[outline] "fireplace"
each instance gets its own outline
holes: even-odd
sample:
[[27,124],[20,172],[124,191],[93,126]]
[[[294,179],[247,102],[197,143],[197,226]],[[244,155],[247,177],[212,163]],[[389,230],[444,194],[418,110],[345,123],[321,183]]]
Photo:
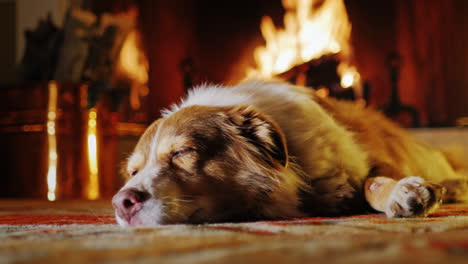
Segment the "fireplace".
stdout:
[[[466,89],[463,84],[466,78],[461,74],[466,64],[463,60],[465,49],[462,45],[466,40],[455,33],[462,29],[464,13],[467,8],[465,2],[453,0],[442,4],[435,1],[423,5],[417,1],[391,1],[383,3],[367,0],[357,2],[344,0],[344,5],[351,28],[349,42],[349,53],[345,55],[345,61],[354,71],[350,74],[359,78],[359,97],[366,97],[368,105],[375,108],[391,107],[392,87],[398,88],[400,103],[412,107],[418,114],[419,126],[430,127],[449,126],[454,125],[459,118],[467,115],[466,100]],[[157,116],[158,110],[176,101],[184,92],[184,76],[176,68],[180,70],[180,63],[190,61],[194,83],[209,82],[234,83],[243,79],[247,70],[257,67],[256,56],[256,49],[266,45],[265,39],[262,35],[262,19],[269,16],[276,30],[283,30],[288,26],[284,23],[286,12],[291,9],[282,2],[291,3],[296,1],[235,1],[235,3],[222,3],[207,0],[203,1],[174,1],[168,4],[161,1],[139,1],[142,12],[140,17],[141,27],[150,59],[150,84],[157,92],[152,95],[153,101],[157,103],[153,115]],[[316,8],[311,11],[311,17],[328,1],[306,1]],[[400,121],[398,115],[395,119],[406,126],[414,126],[410,117],[403,117]],[[395,53],[399,56],[401,64],[395,67],[390,62]],[[392,71],[398,71],[397,79]],[[172,87],[168,89],[156,87]],[[338,79],[343,74],[338,73]]]
[[[20,73],[22,77],[1,84],[2,105],[1,134],[9,156],[1,164],[7,176],[0,193],[6,197],[38,197],[51,200],[84,198],[89,199],[109,198],[125,180],[119,174],[120,165],[148,124],[159,116],[160,110],[178,101],[191,86],[206,82],[232,84],[247,78],[278,78],[309,87],[320,96],[331,96],[351,101],[364,107],[379,108],[404,126],[415,127],[465,126],[468,113],[468,78],[463,74],[468,66],[468,36],[462,35],[468,4],[463,1],[415,1],[282,0],[243,0],[226,2],[210,0],[177,0],[173,1],[151,0],[70,1],[72,8],[68,12],[69,20],[55,27],[44,19],[37,29],[57,38],[46,48],[53,56],[26,56],[32,49],[25,49],[26,64],[35,65]],[[88,35],[96,40],[95,45],[84,46],[90,40],[73,35],[77,28],[101,33]],[[69,63],[72,57],[83,52],[81,70],[73,71],[78,65]],[[111,31],[109,25],[116,25],[122,34]],[[30,32],[28,37],[37,40],[35,33]],[[114,36],[108,44],[105,37]]]

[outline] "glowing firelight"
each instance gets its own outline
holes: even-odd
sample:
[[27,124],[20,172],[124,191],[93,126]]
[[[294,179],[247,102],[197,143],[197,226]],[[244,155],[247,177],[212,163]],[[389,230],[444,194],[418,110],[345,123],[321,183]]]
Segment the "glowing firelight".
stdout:
[[87,191],[87,199],[94,200],[99,198],[99,190],[98,167],[98,160],[97,153],[98,155],[97,140],[97,112],[95,108],[91,108],[89,111],[88,116],[87,142],[88,157],[89,173],[89,181]]
[[129,33],[124,42],[120,54],[119,59],[118,70],[129,79],[132,83],[130,94],[130,104],[133,109],[138,109],[140,106],[140,102],[139,97],[148,95],[149,91],[148,86],[147,88],[149,63],[143,51],[139,47],[139,36],[138,31],[134,30]]
[[[250,69],[249,75],[264,78],[269,78],[284,72],[296,66],[326,54],[340,54],[340,58],[346,61],[349,57],[351,49],[350,45],[351,27],[343,0],[325,0],[317,9],[313,0],[283,0],[282,3],[286,10],[284,18],[284,29],[277,29],[270,17],[263,17],[261,24],[261,31],[266,43],[265,46],[257,47],[254,52],[254,56],[257,64],[257,69]],[[346,75],[341,75],[344,80],[342,80],[343,87],[349,87],[356,81],[357,73],[354,68],[339,72],[346,72]]]
[[135,29],[128,34],[128,35],[121,49],[119,65],[123,71],[129,75],[129,77],[143,84],[146,84],[148,80],[148,62],[146,58],[143,54],[138,47],[138,33]]
[[347,65],[343,63],[339,65],[338,70],[338,71],[341,76],[341,81],[340,83],[343,88],[349,88],[356,84],[360,80],[360,76],[356,68],[351,66],[347,66]]
[[50,81],[48,85],[48,90],[49,94],[48,99],[47,130],[48,140],[48,163],[47,182],[48,190],[47,197],[49,201],[56,201],[57,170],[57,164],[58,156],[57,152],[56,133],[57,102],[58,89],[57,85],[54,81]]

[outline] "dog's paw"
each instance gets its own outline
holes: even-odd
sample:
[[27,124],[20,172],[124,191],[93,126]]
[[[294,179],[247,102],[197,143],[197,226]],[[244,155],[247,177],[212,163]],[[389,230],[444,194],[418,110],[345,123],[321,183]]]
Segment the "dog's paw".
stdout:
[[419,177],[408,177],[398,181],[393,190],[392,190],[387,202],[385,213],[389,218],[398,217],[408,217],[425,216],[436,209],[442,203],[442,199],[446,189],[443,186],[426,182],[425,180]]

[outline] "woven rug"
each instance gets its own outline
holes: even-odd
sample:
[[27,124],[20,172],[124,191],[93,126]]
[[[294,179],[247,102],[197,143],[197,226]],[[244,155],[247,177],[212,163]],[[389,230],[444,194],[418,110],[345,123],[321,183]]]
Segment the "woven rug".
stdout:
[[387,219],[382,215],[362,215],[338,218],[310,218],[285,221],[264,221],[251,223],[195,225],[171,225],[152,228],[122,228],[116,225],[109,201],[75,201],[57,202],[4,200],[0,202],[0,263],[180,263],[381,263],[468,263],[468,205],[445,205],[427,218],[397,219]]

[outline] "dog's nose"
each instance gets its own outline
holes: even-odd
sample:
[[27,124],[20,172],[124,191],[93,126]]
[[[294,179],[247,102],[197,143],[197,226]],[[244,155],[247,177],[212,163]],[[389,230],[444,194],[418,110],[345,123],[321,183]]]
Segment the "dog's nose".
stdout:
[[125,189],[120,191],[113,197],[112,202],[114,208],[119,216],[128,220],[128,219],[134,215],[141,209],[141,204],[150,196],[146,192],[142,192],[135,189]]

